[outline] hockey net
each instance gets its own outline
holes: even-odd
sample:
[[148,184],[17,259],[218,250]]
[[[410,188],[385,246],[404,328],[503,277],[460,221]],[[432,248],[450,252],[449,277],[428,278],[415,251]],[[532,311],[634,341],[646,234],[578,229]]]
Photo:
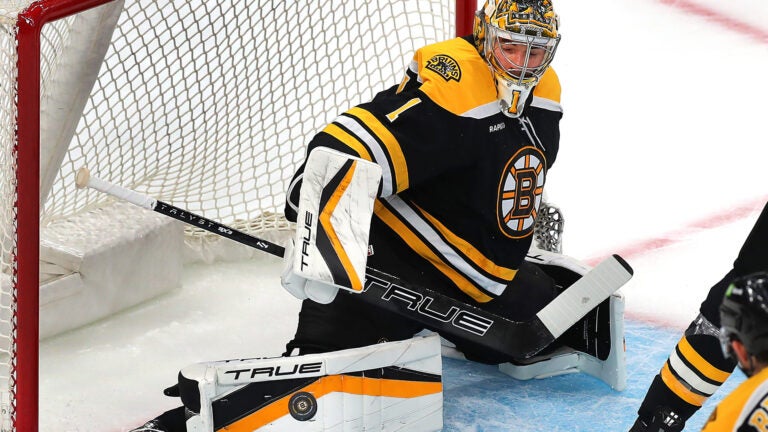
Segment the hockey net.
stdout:
[[[107,315],[176,286],[184,262],[242,256],[242,250],[233,253],[217,246],[220,240],[93,191],[74,188],[75,170],[85,166],[102,178],[248,232],[267,237],[293,228],[282,217],[285,190],[311,136],[345,109],[398,82],[414,50],[424,44],[453,37],[457,33],[468,33],[475,2],[440,0],[290,2],[259,0],[158,2],[139,0],[0,0],[0,263],[2,286],[0,303],[0,431],[37,430],[37,339]],[[106,308],[86,307],[78,297],[117,296],[121,286],[140,287]]]

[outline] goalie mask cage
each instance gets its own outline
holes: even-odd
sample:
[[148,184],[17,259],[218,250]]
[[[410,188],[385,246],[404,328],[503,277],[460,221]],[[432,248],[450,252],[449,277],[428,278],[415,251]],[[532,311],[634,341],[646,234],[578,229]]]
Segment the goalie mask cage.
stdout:
[[[370,98],[377,92],[398,82],[414,50],[425,44],[471,33],[475,0],[398,0],[293,2],[261,0],[193,0],[162,2],[143,0],[0,0],[0,142],[0,276],[2,283],[0,311],[0,431],[38,431],[38,339],[53,333],[43,324],[59,300],[126,282],[117,275],[121,266],[136,274],[146,272],[139,266],[159,261],[163,276],[179,266],[173,257],[185,250],[185,258],[214,259],[206,236],[89,190],[76,190],[73,173],[84,165],[103,178],[246,231],[263,234],[292,228],[281,216],[287,183],[303,157],[305,144],[318,130],[347,108]],[[84,324],[59,321],[53,326],[60,330]],[[147,292],[146,297],[125,299],[125,308],[157,293]],[[51,313],[55,321],[66,315],[82,315],[92,308],[82,308],[77,314]],[[104,310],[89,318],[95,319],[115,311]],[[150,282],[131,279],[130,283],[140,287]],[[151,242],[171,245],[164,250]]]

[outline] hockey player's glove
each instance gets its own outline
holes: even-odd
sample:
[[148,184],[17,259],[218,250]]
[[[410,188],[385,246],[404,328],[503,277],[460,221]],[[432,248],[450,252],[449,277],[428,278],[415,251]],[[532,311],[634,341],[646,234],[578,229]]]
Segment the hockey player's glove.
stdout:
[[286,290],[298,298],[311,300],[321,303],[330,303],[335,297],[339,288],[360,293],[363,287],[367,257],[370,222],[381,179],[381,167],[374,163],[323,147],[318,147],[311,152],[305,165],[299,199],[296,236],[292,246],[286,249],[281,281]]

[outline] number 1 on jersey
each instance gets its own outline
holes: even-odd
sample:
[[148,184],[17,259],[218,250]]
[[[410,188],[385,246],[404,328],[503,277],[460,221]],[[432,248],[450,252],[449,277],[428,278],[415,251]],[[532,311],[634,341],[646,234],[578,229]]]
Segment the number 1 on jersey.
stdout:
[[394,122],[399,116],[401,114],[406,110],[420,103],[422,99],[418,98],[413,98],[404,104],[404,105],[390,113],[386,115],[390,122]]

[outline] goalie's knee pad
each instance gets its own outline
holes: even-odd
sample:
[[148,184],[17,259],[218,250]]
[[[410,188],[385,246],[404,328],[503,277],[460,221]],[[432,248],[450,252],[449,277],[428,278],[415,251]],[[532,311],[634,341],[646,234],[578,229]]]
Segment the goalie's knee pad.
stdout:
[[555,282],[563,288],[567,288],[590,270],[590,267],[575,258],[560,253],[552,252],[532,246],[527,253],[525,260],[538,266],[546,273],[555,280]]
[[187,432],[210,432],[228,430],[251,431],[308,431],[365,430],[434,431],[442,429],[442,393],[440,343],[436,335],[333,352],[290,357],[212,362],[191,365],[180,372],[179,392],[188,413],[186,424]]

